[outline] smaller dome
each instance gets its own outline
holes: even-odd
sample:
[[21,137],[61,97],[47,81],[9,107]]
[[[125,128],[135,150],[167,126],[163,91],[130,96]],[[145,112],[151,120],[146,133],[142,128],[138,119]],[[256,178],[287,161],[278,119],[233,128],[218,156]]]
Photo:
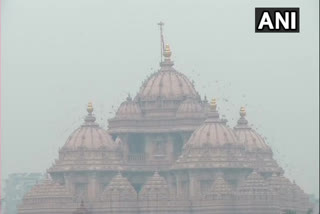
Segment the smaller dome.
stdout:
[[103,129],[95,122],[95,118],[92,113],[93,109],[91,104],[84,123],[70,135],[63,147],[59,151],[59,159],[56,159],[53,165],[48,170],[48,172],[77,171],[83,171],[110,170],[112,171],[121,169],[121,164],[123,163],[122,154],[121,148],[114,142],[111,136],[107,131]]
[[211,111],[209,112],[207,120],[196,130],[194,132],[191,136],[186,145],[186,147],[200,148],[209,146],[210,147],[219,147],[225,145],[239,145],[236,137],[234,134],[233,130],[226,126],[226,120],[220,119],[219,114],[216,110],[216,101],[214,100],[211,104]]
[[204,115],[203,109],[201,105],[197,100],[193,99],[186,99],[185,101],[181,103],[177,111],[176,115],[178,118],[193,117],[203,117]]
[[108,132],[103,129],[95,122],[96,118],[95,117],[92,113],[93,112],[93,108],[91,103],[89,103],[87,108],[88,114],[85,118],[84,121],[85,121],[83,125],[82,125],[71,134],[67,140],[67,141],[63,147],[62,150],[76,150],[81,148],[86,149],[92,149],[97,150],[102,148],[113,149],[114,149],[115,145],[115,144]]
[[210,105],[210,110],[204,123],[200,127],[195,130],[187,142],[183,147],[182,153],[173,167],[175,169],[198,168],[251,168],[250,164],[247,160],[244,147],[237,139],[232,129],[227,126],[225,119],[220,119],[219,113],[216,109],[217,106],[214,98]]
[[117,113],[116,114],[116,118],[127,118],[125,119],[132,118],[137,118],[141,117],[141,111],[139,105],[131,99],[130,95],[129,95],[126,101],[123,102],[118,109]]
[[142,188],[139,194],[139,198],[143,200],[168,200],[169,198],[169,189],[166,181],[162,176],[161,177],[157,171],[154,174],[147,182]]
[[133,201],[137,200],[137,194],[134,188],[130,183],[127,178],[123,177],[120,172],[111,180],[111,181],[102,194],[102,200],[109,200],[107,201],[113,200],[120,201],[118,200],[126,201],[133,200]]
[[241,116],[237,123],[237,124],[234,128],[235,133],[239,139],[245,146],[249,151],[254,151],[259,150],[269,152],[271,152],[271,150],[262,137],[249,126],[248,123],[247,119],[245,118],[246,114],[246,111],[244,107],[241,107],[240,112],[240,116]]

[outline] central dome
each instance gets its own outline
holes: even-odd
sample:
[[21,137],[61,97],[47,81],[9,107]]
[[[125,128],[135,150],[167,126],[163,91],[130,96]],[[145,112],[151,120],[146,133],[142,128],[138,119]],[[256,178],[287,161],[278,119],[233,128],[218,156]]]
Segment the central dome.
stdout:
[[164,61],[160,63],[161,67],[159,71],[153,74],[145,81],[141,87],[137,97],[142,100],[152,100],[160,98],[176,100],[184,99],[187,97],[199,97],[199,95],[195,89],[193,84],[185,75],[181,73],[176,71],[173,67],[173,63],[170,58],[171,52],[169,45],[166,45],[164,52],[164,57],[165,57]]

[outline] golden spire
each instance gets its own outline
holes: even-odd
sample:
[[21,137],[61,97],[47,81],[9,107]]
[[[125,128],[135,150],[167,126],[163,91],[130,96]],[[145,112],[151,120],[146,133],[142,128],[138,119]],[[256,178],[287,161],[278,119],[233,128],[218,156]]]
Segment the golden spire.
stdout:
[[210,103],[210,107],[212,110],[216,110],[217,105],[216,100],[217,99],[213,98]]
[[170,59],[171,54],[172,54],[169,44],[166,44],[163,55],[164,55],[166,59]]
[[87,111],[90,115],[93,111],[93,107],[92,102],[89,102],[87,107]]
[[242,117],[246,116],[246,111],[245,107],[241,107],[240,110],[240,116]]

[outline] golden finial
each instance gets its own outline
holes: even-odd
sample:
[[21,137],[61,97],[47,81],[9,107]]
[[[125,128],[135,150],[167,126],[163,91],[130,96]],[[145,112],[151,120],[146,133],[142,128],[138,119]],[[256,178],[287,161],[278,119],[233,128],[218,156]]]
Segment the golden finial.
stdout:
[[166,44],[163,55],[167,58],[170,58],[171,54],[172,54],[169,44]]
[[92,102],[89,102],[87,107],[87,111],[90,115],[93,111],[93,107]]
[[241,107],[240,110],[240,116],[242,117],[246,116],[246,111],[245,107]]
[[210,106],[212,110],[216,110],[217,105],[216,100],[217,99],[213,98],[210,103]]

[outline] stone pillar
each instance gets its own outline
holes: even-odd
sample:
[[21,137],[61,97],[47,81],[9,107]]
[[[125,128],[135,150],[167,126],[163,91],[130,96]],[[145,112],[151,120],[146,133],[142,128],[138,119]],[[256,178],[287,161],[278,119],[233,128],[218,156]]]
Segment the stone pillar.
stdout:
[[170,162],[175,160],[174,155],[174,150],[173,152],[174,145],[174,141],[171,135],[170,134],[166,136],[167,141],[166,142],[166,148],[167,158]]
[[96,199],[97,193],[99,186],[98,188],[97,176],[95,172],[88,174],[89,178],[88,176],[88,198],[90,201],[94,201]]
[[177,195],[175,181],[175,177],[173,177],[173,175],[169,173],[166,177],[168,182],[167,181],[168,185],[171,198],[172,197],[176,196]]
[[197,178],[196,174],[191,172],[190,174],[189,172],[189,190],[190,198],[193,199],[198,198],[199,196],[200,183],[199,182]]
[[176,176],[176,194],[177,198],[181,198],[183,193],[181,187],[182,187],[180,174],[177,173]]
[[75,186],[73,181],[72,180],[72,175],[69,173],[64,173],[64,176],[65,184],[70,193],[74,195],[75,193]]

